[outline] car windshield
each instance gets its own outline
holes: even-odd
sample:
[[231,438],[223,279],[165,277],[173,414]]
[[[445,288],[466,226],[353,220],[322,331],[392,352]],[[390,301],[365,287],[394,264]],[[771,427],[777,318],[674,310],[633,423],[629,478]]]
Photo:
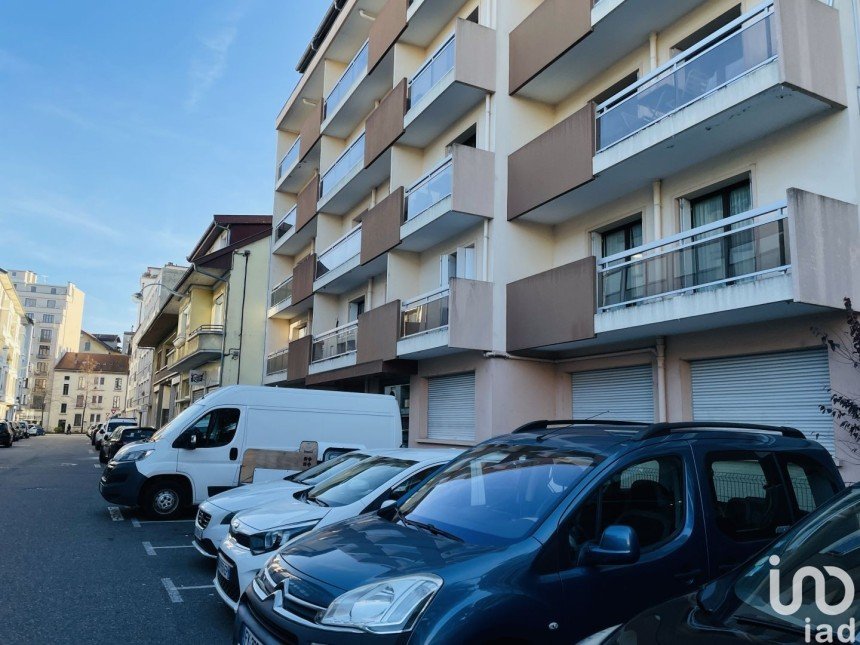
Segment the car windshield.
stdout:
[[402,505],[401,516],[407,520],[441,529],[467,542],[479,544],[498,545],[514,542],[529,534],[548,513],[562,500],[570,489],[595,462],[592,455],[532,445],[491,444],[477,447],[456,459],[419,489]]
[[301,472],[295,473],[284,478],[286,481],[313,486],[334,476],[368,457],[365,453],[351,452],[327,461],[322,462]]
[[184,430],[188,426],[202,416],[205,408],[202,401],[192,405],[179,414],[167,424],[153,434],[149,441],[157,441],[177,427]]
[[345,470],[339,474],[318,484],[308,491],[306,499],[313,503],[320,503],[326,506],[343,506],[356,502],[416,463],[415,461],[388,457],[374,457],[362,461]]
[[[843,572],[854,581],[860,580],[860,488],[855,488],[825,507],[808,522],[789,532],[761,554],[759,558],[740,575],[734,585],[734,597],[740,603],[734,614],[737,620],[763,620],[793,627],[799,632],[806,628],[806,620],[810,619],[814,634],[816,626],[829,625],[834,629],[860,614],[860,594],[846,599],[846,588],[838,576]],[[790,607],[795,594],[792,589],[795,577],[799,573],[798,580],[808,573],[803,583],[804,593],[798,607]],[[772,605],[770,589],[772,570],[779,573],[779,598]],[[824,583],[822,603],[817,598],[818,587],[813,576],[820,576]],[[821,610],[839,606],[844,599],[846,605],[834,616]],[[819,573],[812,573],[812,569],[799,570],[804,567],[813,567]],[[776,565],[773,557],[780,558]]]

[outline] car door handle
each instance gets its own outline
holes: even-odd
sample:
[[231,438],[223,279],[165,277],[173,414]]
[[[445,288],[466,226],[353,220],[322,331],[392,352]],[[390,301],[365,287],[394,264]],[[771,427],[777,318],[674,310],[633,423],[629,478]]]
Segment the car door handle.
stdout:
[[674,576],[676,580],[683,581],[687,581],[691,584],[700,576],[702,575],[703,571],[702,569],[696,569],[676,574]]
[[238,448],[234,447],[232,449],[231,447],[229,454],[229,458],[231,461],[235,461],[237,459],[238,455]]

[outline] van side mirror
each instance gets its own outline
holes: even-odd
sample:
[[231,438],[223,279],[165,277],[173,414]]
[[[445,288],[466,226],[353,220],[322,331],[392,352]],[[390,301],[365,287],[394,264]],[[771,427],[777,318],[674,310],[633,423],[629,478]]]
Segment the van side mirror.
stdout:
[[631,527],[620,525],[607,526],[602,535],[599,544],[589,543],[584,545],[581,549],[578,562],[579,566],[597,566],[631,564],[639,560],[640,554],[640,547],[637,534]]
[[187,439],[185,449],[192,450],[196,449],[197,445],[197,436],[196,432],[191,432]]

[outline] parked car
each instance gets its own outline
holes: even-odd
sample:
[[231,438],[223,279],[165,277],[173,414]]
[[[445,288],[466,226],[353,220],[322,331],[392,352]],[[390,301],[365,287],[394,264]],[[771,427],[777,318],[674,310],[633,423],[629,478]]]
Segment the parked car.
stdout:
[[234,633],[234,642],[333,642],[347,634],[350,642],[464,643],[469,642],[573,642],[630,618],[648,606],[691,591],[737,565],[844,487],[832,458],[823,447],[792,428],[714,423],[638,424],[604,421],[539,421],[473,447],[426,482],[403,502],[294,540],[269,562],[241,597]]
[[132,427],[120,426],[110,435],[103,440],[99,456],[100,463],[107,463],[116,453],[123,446],[138,442],[149,440],[156,431],[154,427]]
[[18,439],[22,439],[29,438],[28,428],[27,423],[23,421],[13,422],[16,427]]
[[45,432],[44,428],[40,425],[35,425],[35,430],[36,436],[44,436]]
[[27,424],[27,432],[29,437],[44,435],[44,430],[35,424]]
[[382,452],[358,463],[327,480],[295,496],[237,513],[230,523],[229,534],[220,545],[216,575],[214,582],[216,590],[226,604],[235,610],[241,593],[276,550],[299,535],[331,525],[339,521],[377,510],[387,501],[396,501],[461,452],[455,449],[401,449]]
[[327,461],[323,461],[310,468],[275,481],[245,485],[211,497],[199,505],[195,523],[195,536],[192,543],[198,551],[207,558],[217,559],[218,547],[227,536],[230,523],[235,513],[264,504],[289,498],[296,493],[309,488],[338,474],[372,455],[380,454],[380,451],[353,451]]
[[[815,640],[817,626],[829,625],[834,633],[860,614],[860,594],[856,594],[843,610],[835,615],[825,615],[816,604],[812,593],[804,594],[800,606],[791,614],[777,612],[770,600],[770,571],[778,570],[780,599],[791,597],[793,580],[799,568],[811,566],[820,571],[837,566],[856,583],[860,578],[860,485],[855,485],[830,501],[735,571],[710,583],[696,594],[685,595],[649,609],[620,627],[610,629],[587,640],[591,644],[619,645],[625,643],[672,643],[685,642],[718,645],[738,642],[767,643],[824,642]],[[832,576],[827,582],[827,601],[834,607],[845,597],[844,586]],[[806,636],[806,618],[810,618],[812,639]],[[859,642],[831,637],[827,642]],[[779,559],[775,566],[771,560],[774,556]]]
[[401,443],[401,417],[397,401],[392,396],[301,389],[254,386],[227,386],[209,394],[193,404],[155,434],[147,444],[123,447],[106,468],[100,481],[100,492],[108,502],[141,507],[152,517],[162,519],[174,518],[186,507],[203,502],[210,496],[237,486],[245,453],[249,450],[297,451],[306,439],[317,443],[317,459],[322,460],[356,449],[393,448]]
[[105,438],[113,433],[117,428],[124,427],[136,427],[138,424],[137,420],[132,418],[122,418],[116,417],[110,419],[100,427],[94,434],[93,444],[95,451],[101,451],[102,445]]
[[0,421],[0,445],[7,447],[11,447],[15,439],[14,438],[15,431],[10,422],[4,421]]

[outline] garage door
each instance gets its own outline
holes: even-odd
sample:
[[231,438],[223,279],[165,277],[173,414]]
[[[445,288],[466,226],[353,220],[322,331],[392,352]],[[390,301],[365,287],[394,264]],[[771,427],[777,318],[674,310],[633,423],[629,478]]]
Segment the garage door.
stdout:
[[693,410],[694,419],[750,422],[797,427],[809,437],[817,440],[833,453],[834,447],[833,423],[830,417],[820,412],[819,406],[828,403],[829,374],[827,351],[823,349],[691,362]]
[[572,373],[572,408],[573,418],[580,419],[598,418],[645,422],[650,423],[654,422],[654,401],[653,374],[651,365]]
[[461,374],[428,378],[428,438],[438,440],[450,440],[475,441],[475,408],[476,404],[475,383],[475,373]]

